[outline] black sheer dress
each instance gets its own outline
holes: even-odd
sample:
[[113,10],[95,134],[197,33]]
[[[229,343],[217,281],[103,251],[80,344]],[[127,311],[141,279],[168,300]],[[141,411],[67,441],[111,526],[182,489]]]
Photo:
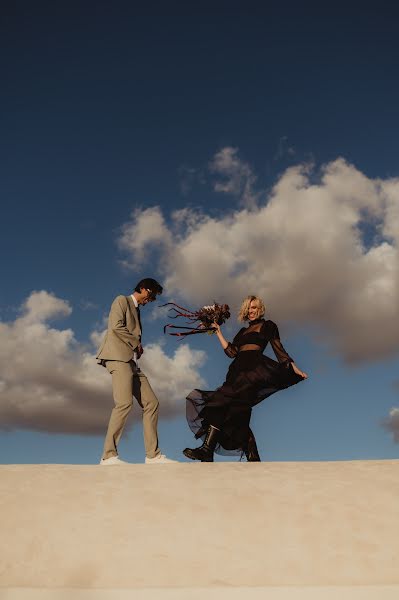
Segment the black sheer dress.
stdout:
[[[239,331],[232,342],[224,349],[227,356],[234,359],[228,370],[225,382],[215,391],[194,390],[187,396],[186,413],[189,426],[197,438],[203,438],[209,426],[213,425],[221,430],[218,446],[215,451],[220,454],[242,454],[246,450],[249,438],[252,434],[249,425],[253,406],[272,394],[302,381],[302,377],[296,374],[292,367],[293,359],[288,355],[280,341],[277,325],[269,320],[257,319]],[[278,362],[262,354],[270,341]]]

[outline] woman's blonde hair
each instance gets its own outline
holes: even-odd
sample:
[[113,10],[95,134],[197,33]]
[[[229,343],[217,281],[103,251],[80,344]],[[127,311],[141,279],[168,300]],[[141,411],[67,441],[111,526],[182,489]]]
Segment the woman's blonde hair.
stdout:
[[265,311],[265,306],[263,300],[257,296],[251,295],[246,297],[242,303],[238,313],[238,321],[248,321],[249,308],[252,301],[256,301],[257,303],[259,313],[258,318],[264,317]]

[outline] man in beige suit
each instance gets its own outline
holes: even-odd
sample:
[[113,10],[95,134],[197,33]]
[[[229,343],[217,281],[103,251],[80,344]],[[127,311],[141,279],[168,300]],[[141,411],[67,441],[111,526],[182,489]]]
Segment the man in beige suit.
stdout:
[[140,307],[155,300],[156,296],[162,293],[162,286],[155,280],[151,278],[145,278],[138,283],[132,295],[128,296],[119,295],[113,302],[109,316],[107,332],[97,355],[98,363],[106,367],[112,377],[113,395],[115,405],[111,415],[105,440],[101,465],[127,464],[118,458],[117,447],[135,396],[143,411],[143,431],[146,456],[145,460],[146,464],[155,464],[176,462],[165,457],[159,449],[157,430],[159,403],[146,377],[138,365],[138,361],[143,352],[141,341]]

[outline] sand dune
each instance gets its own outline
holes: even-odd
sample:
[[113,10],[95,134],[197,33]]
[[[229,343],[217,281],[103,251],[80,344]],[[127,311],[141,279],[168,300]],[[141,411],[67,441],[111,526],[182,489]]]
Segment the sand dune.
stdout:
[[399,596],[399,460],[305,463],[234,463],[154,465],[133,465],[113,467],[58,465],[9,465],[0,467],[0,596],[1,600],[64,599],[71,589],[78,600],[130,598],[134,589],[134,600],[195,598],[265,598],[279,600],[297,598],[334,600],[338,598],[390,600]]

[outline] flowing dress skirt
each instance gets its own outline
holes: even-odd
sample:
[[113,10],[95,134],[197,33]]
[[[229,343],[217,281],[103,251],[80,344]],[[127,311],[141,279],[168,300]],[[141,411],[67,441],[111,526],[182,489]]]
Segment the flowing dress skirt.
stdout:
[[257,350],[247,350],[239,353],[232,362],[228,370],[225,382],[214,391],[194,390],[187,396],[186,413],[188,424],[197,439],[203,439],[209,426],[213,425],[221,429],[220,439],[215,451],[220,454],[241,454],[245,451],[250,431],[249,424],[253,407],[264,399],[276,392],[296,384],[303,379],[295,373],[290,363],[279,363]]

